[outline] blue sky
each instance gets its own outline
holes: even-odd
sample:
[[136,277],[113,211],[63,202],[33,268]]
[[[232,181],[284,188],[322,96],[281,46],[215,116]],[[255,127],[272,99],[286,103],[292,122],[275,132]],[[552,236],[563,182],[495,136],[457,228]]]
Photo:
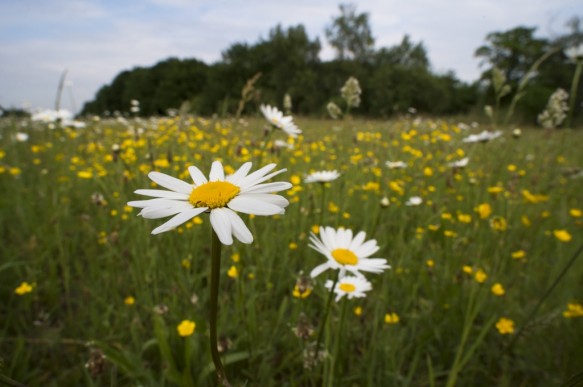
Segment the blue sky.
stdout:
[[[16,0],[12,1],[2,0],[0,4],[0,106],[22,107],[24,103],[32,108],[53,107],[59,75],[67,68],[70,88],[63,101],[64,107],[73,110],[73,100],[78,110],[103,85],[109,83],[120,71],[138,66],[148,66],[169,57],[196,58],[211,63],[220,59],[222,51],[235,42],[255,43],[260,37],[266,37],[270,29],[280,23],[283,27],[303,24],[311,38],[319,37],[323,47],[320,55],[324,61],[335,56],[324,37],[324,29],[339,12],[337,0],[282,0],[278,1],[240,0]],[[537,26],[539,36],[555,36],[565,31],[565,22],[572,16],[583,16],[583,2],[579,0],[414,0],[363,0],[354,2],[359,12],[369,12],[376,48],[399,44],[404,34],[409,34],[415,42],[423,40],[435,72],[452,70],[464,81],[476,80],[480,73],[479,62],[473,56],[474,50],[482,44],[487,33],[506,30],[520,25]]]

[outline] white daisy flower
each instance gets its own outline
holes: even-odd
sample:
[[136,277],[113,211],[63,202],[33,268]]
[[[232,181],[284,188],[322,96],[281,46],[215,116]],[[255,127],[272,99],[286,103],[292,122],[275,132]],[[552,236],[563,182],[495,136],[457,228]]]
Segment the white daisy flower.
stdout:
[[406,168],[407,166],[408,165],[404,162],[402,161],[390,162],[392,161],[387,161],[386,164],[388,168],[393,169],[397,169]]
[[501,131],[490,132],[486,130],[485,130],[478,134],[473,134],[463,139],[462,141],[466,143],[487,142],[496,138],[502,135]]
[[293,122],[293,118],[290,116],[284,116],[283,113],[276,108],[269,105],[264,105],[260,105],[260,109],[267,121],[271,124],[287,133],[290,137],[295,137],[302,132]]
[[577,46],[573,46],[568,48],[564,52],[568,59],[572,61],[576,61],[581,60],[583,59],[583,43]]
[[28,141],[29,137],[29,136],[27,133],[23,132],[17,132],[15,135],[15,139],[20,142],[24,142]]
[[469,158],[467,157],[457,161],[451,162],[447,165],[453,168],[462,168],[466,167],[469,161]]
[[344,277],[347,271],[359,277],[364,277],[359,271],[375,273],[380,273],[384,270],[390,268],[385,259],[379,258],[368,258],[379,250],[376,240],[372,239],[365,242],[365,232],[360,232],[353,238],[353,230],[340,228],[336,230],[331,227],[320,227],[320,239],[312,232],[310,236],[310,247],[316,250],[322,254],[327,258],[327,262],[318,266],[311,271],[311,277],[314,278],[323,272],[328,269],[335,269],[340,270],[340,278]]
[[412,196],[414,197],[410,197],[405,204],[405,205],[410,206],[417,206],[421,204],[422,204],[423,200],[421,197],[417,196]]
[[141,189],[134,192],[138,194],[152,197],[156,199],[132,201],[127,205],[143,209],[138,215],[151,219],[156,219],[174,215],[170,220],[153,230],[151,234],[158,234],[173,229],[204,212],[210,212],[210,222],[220,241],[226,245],[232,245],[233,237],[246,244],[253,242],[253,236],[242,220],[234,211],[250,214],[266,216],[285,213],[284,208],[290,203],[284,197],[271,193],[290,189],[293,184],[285,182],[262,183],[285,171],[285,169],[270,173],[277,165],[270,164],[250,174],[251,162],[244,163],[233,175],[225,176],[222,164],[216,160],[212,165],[208,180],[197,167],[192,166],[188,168],[194,184],[190,184],[183,181],[159,172],[149,172],[148,177],[159,185],[170,190]]
[[323,183],[329,182],[337,179],[340,175],[340,173],[336,170],[332,170],[328,171],[320,171],[314,172],[306,176],[304,180],[304,183],[312,183],[316,182]]
[[[347,296],[348,299],[357,298],[362,298],[366,296],[365,292],[372,290],[372,284],[363,277],[357,277],[347,276],[340,279],[339,280],[334,289],[335,294],[336,292],[336,297],[335,301],[338,302],[343,296]],[[332,280],[326,280],[325,287],[330,290],[334,283]]]

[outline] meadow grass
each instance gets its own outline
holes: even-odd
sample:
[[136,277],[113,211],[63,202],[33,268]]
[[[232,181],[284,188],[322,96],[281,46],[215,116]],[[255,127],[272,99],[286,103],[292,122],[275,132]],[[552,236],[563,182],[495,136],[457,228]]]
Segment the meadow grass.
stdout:
[[[201,216],[173,231],[154,236],[149,233],[164,221],[143,219],[125,203],[142,198],[132,192],[152,185],[146,174],[154,169],[190,182],[187,167],[195,164],[207,175],[213,160],[220,160],[231,173],[246,161],[254,162],[253,170],[272,161],[289,171],[277,178],[295,185],[285,195],[291,202],[284,215],[269,217],[242,216],[255,237],[254,244],[223,246],[218,330],[228,377],[233,385],[282,386],[336,385],[341,386],[558,386],[580,371],[583,354],[583,259],[576,255],[581,243],[583,219],[582,131],[524,129],[520,139],[508,133],[488,143],[464,143],[460,140],[477,130],[462,130],[456,123],[434,119],[401,119],[389,121],[295,119],[305,134],[293,141],[276,132],[265,145],[262,120],[209,120],[201,118],[162,119],[102,120],[76,130],[11,119],[0,120],[0,202],[2,239],[0,269],[0,380],[11,385],[49,386],[216,385],[209,349],[208,318],[211,230],[208,216]],[[306,276],[325,259],[308,246],[308,235],[320,225],[363,230],[382,247],[375,256],[386,258],[393,269],[367,276],[373,287],[366,298],[333,302],[322,338],[328,356],[317,362],[311,354],[329,294],[322,284],[335,276],[330,270],[311,281]],[[342,177],[325,185],[302,182],[308,172],[337,169]],[[183,320],[196,322],[195,333],[182,337],[176,329]],[[385,161],[405,161],[407,168],[389,169]],[[464,169],[448,166],[466,156],[470,161]],[[424,200],[419,206],[405,205],[414,195]],[[276,139],[287,141],[291,148],[273,146]],[[16,140],[17,131],[29,134],[27,141]],[[293,291],[298,279],[304,298]]]

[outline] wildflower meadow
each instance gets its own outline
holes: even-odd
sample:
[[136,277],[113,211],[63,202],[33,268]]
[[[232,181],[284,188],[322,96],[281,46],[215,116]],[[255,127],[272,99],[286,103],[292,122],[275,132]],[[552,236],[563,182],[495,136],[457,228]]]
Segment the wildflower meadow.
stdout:
[[577,130],[507,129],[411,114],[389,120],[344,119],[340,120],[290,117],[272,106],[262,106],[253,118],[206,118],[185,114],[165,118],[93,117],[75,125],[11,117],[0,120],[1,257],[0,266],[0,383],[12,386],[411,386],[574,386],[581,379],[583,352],[583,194],[583,132]]

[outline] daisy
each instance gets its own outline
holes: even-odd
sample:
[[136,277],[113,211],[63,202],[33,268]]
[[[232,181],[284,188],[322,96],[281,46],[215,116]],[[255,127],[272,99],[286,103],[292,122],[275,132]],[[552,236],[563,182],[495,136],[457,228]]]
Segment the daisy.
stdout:
[[365,242],[365,232],[360,232],[353,238],[353,230],[340,228],[336,230],[330,227],[321,227],[320,232],[321,240],[312,232],[310,236],[310,247],[316,250],[327,257],[327,262],[318,266],[311,271],[311,277],[314,278],[323,272],[328,269],[336,269],[340,270],[340,277],[343,278],[347,271],[359,277],[364,277],[359,271],[375,273],[380,273],[384,270],[390,268],[386,263],[386,259],[378,258],[368,258],[379,250],[376,240],[373,239]]
[[329,182],[337,179],[340,175],[340,173],[336,170],[332,170],[328,171],[320,171],[314,172],[306,176],[304,180],[305,183],[312,183],[316,182],[323,183]]
[[242,220],[234,211],[250,214],[266,216],[285,213],[284,208],[290,203],[284,197],[271,193],[290,189],[293,184],[285,182],[262,183],[285,171],[285,169],[270,173],[276,165],[270,164],[250,174],[251,162],[244,163],[234,174],[225,176],[222,164],[216,160],[212,165],[208,180],[197,167],[192,166],[188,168],[194,184],[190,184],[160,172],[149,172],[148,177],[159,185],[170,190],[139,189],[135,193],[156,198],[148,200],[132,201],[127,205],[143,209],[138,215],[151,219],[156,219],[174,215],[171,219],[153,230],[151,234],[158,234],[173,229],[204,212],[210,212],[210,222],[220,241],[226,245],[232,245],[233,237],[246,244],[253,242],[253,236]]
[[485,130],[478,134],[473,134],[463,139],[462,141],[466,143],[487,142],[496,138],[502,135],[501,131],[490,132]]
[[410,206],[417,206],[421,204],[422,204],[423,200],[421,197],[417,196],[412,196],[414,197],[410,197],[405,204],[405,205]]
[[577,61],[583,59],[583,43],[577,46],[573,46],[565,50],[564,52],[568,59],[572,61]]
[[[343,296],[347,296],[348,299],[357,298],[362,298],[366,296],[365,292],[372,290],[372,284],[364,278],[358,277],[347,276],[340,279],[334,289],[335,294],[336,292],[336,297],[335,301],[338,302]],[[332,280],[326,280],[325,287],[330,291],[334,283]]]
[[457,161],[451,162],[448,165],[453,168],[462,168],[466,167],[469,161],[469,158],[467,157],[464,158]]
[[261,105],[260,109],[267,121],[271,124],[287,133],[290,137],[295,137],[302,132],[293,122],[293,118],[290,116],[284,116],[283,113],[276,108],[269,105]]
[[391,169],[395,169],[406,168],[407,166],[408,165],[404,162],[402,161],[390,162],[392,161],[387,161],[386,163],[387,167]]

